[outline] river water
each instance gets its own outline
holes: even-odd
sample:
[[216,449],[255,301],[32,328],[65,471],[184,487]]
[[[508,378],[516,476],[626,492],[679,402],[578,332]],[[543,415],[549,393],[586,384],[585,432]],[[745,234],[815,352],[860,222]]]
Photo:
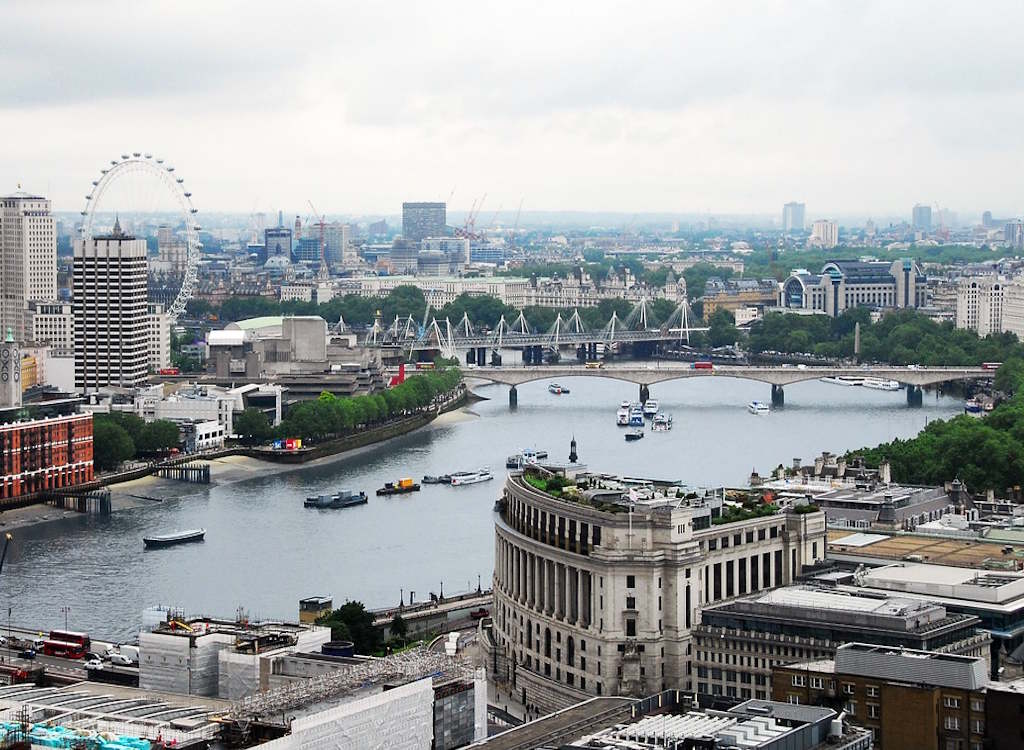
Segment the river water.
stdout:
[[[315,595],[332,595],[336,605],[351,598],[375,607],[398,604],[400,592],[416,591],[417,602],[443,587],[446,595],[488,584],[493,566],[493,503],[501,487],[505,457],[526,447],[546,448],[554,461],[567,461],[570,439],[576,436],[581,462],[596,470],[681,480],[692,485],[742,484],[754,467],[763,474],[797,456],[809,461],[823,450],[836,452],[917,434],[928,420],[959,414],[961,401],[925,393],[923,408],[907,408],[904,391],[886,392],[814,381],[785,387],[786,407],[758,417],[745,410],[750,400],[770,401],[769,385],[717,376],[652,385],[650,394],[675,418],[672,432],[647,433],[643,440],[627,444],[614,419],[620,401],[637,399],[637,385],[583,376],[562,381],[572,393],[557,397],[541,382],[519,386],[518,409],[510,410],[506,386],[478,385],[473,390],[486,398],[421,430],[357,454],[284,471],[271,464],[253,478],[229,484],[201,486],[164,481],[138,491],[167,499],[116,512],[107,518],[73,517],[18,530],[0,580],[0,605],[10,606],[13,623],[43,628],[63,626],[66,606],[69,626],[112,638],[128,638],[139,628],[143,608],[158,604],[181,606],[190,614],[232,616],[240,605],[253,617],[296,619],[299,598]],[[420,493],[378,499],[373,492],[386,481],[488,466],[495,475],[494,481],[463,487],[424,485]],[[364,489],[370,497],[368,505],[333,511],[304,509],[303,498],[344,488]],[[196,527],[207,528],[205,542],[144,552],[143,535]]]

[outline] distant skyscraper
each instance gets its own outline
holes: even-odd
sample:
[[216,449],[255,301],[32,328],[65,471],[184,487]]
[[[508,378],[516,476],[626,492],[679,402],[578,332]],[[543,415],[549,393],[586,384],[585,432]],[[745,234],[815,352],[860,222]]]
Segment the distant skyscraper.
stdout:
[[344,261],[350,261],[354,259],[354,253],[351,246],[351,225],[343,223],[331,223],[324,226],[324,239],[326,260],[332,268],[340,266]]
[[403,224],[402,235],[403,239],[417,243],[429,237],[438,237],[446,235],[446,204],[442,202],[404,202],[403,207]]
[[805,218],[805,203],[791,202],[784,205],[783,216],[783,230],[786,232],[798,232],[803,231]]
[[1007,246],[1017,249],[1024,249],[1024,223],[1020,220],[1008,221],[1004,226],[1004,241]]
[[118,221],[110,235],[94,237],[87,242],[75,240],[73,267],[73,306],[75,317],[75,388],[88,392],[107,386],[132,387],[144,380],[147,375],[149,327],[147,291],[147,241],[125,234]]
[[4,338],[9,328],[16,340],[23,341],[27,338],[26,313],[29,301],[47,302],[57,299],[56,228],[49,199],[19,191],[0,198],[0,339]]
[[282,255],[290,262],[292,258],[293,240],[292,232],[290,228],[279,226],[279,227],[266,229],[264,233],[264,246],[266,259],[272,258]]
[[914,206],[912,211],[913,227],[916,230],[927,232],[931,230],[932,220],[932,213],[930,205],[918,204]]
[[809,239],[808,244],[826,248],[832,248],[837,246],[838,242],[838,228],[836,222],[829,220],[817,220],[813,222],[811,236]]

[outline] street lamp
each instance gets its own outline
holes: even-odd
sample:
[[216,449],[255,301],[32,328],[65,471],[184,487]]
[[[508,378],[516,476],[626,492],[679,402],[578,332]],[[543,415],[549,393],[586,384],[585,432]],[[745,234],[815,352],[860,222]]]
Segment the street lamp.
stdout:
[[63,606],[59,609],[64,616],[65,622],[65,631],[69,630],[68,629],[68,616],[71,610],[70,606]]

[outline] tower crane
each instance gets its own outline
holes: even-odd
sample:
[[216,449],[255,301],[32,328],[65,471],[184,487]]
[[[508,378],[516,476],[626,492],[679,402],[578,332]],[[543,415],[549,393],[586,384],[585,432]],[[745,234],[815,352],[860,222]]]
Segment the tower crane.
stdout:
[[330,274],[326,263],[325,246],[325,223],[324,216],[318,212],[310,199],[308,203],[314,215],[317,219],[317,223],[319,226],[319,242],[320,264],[319,274],[320,278],[327,278]]

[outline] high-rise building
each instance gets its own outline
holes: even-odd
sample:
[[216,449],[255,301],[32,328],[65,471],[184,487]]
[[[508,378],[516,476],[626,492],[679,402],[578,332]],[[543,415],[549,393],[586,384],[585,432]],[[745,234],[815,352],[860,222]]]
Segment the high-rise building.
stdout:
[[956,328],[972,330],[982,337],[1003,331],[1003,306],[1006,280],[994,276],[965,278],[957,285]]
[[803,231],[805,218],[805,203],[791,202],[784,205],[783,216],[783,230],[786,232],[798,232]]
[[922,204],[918,204],[913,207],[912,214],[912,223],[915,230],[927,232],[931,230],[932,220],[932,211],[930,206]]
[[393,241],[389,259],[390,270],[392,274],[400,275],[405,274],[416,274],[418,267],[419,242],[410,241],[403,238],[397,239]]
[[346,223],[332,223],[324,225],[324,239],[326,262],[333,268],[354,260],[355,254],[351,244],[351,226]]
[[266,260],[280,256],[284,256],[286,260],[291,261],[293,248],[293,237],[291,229],[280,226],[275,228],[267,228],[264,233],[264,249]]
[[12,194],[0,197],[0,339],[10,328],[16,340],[23,340],[27,337],[26,322],[26,310],[30,301],[50,301],[57,298],[56,227],[49,200],[20,190]]
[[75,387],[88,392],[107,386],[132,387],[146,379],[148,361],[147,248],[145,239],[138,239],[123,232],[116,220],[111,234],[75,242],[73,270],[73,307],[75,314]]
[[147,309],[147,356],[149,369],[155,372],[171,366],[171,323],[169,315],[165,310],[164,305],[150,303]]
[[403,224],[402,235],[404,240],[417,243],[429,237],[438,237],[446,235],[446,204],[442,202],[404,202],[402,206],[403,212]]
[[1024,222],[1018,219],[1004,223],[1004,242],[1007,247],[1018,249],[1024,248]]
[[838,226],[836,222],[829,220],[815,220],[812,225],[812,232],[807,244],[825,248],[832,248],[838,246]]
[[451,237],[431,237],[423,240],[420,247],[423,251],[443,253],[447,261],[447,267],[444,272],[450,274],[459,274],[468,263],[470,256],[470,242],[469,238]]

